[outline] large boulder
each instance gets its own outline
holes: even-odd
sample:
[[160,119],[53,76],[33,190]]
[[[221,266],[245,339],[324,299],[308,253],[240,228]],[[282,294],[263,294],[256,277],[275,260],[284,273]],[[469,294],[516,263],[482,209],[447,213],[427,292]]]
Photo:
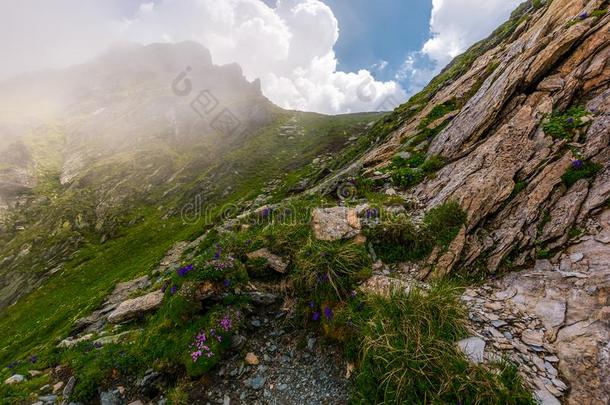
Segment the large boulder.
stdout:
[[160,291],[155,291],[143,296],[123,301],[113,312],[108,315],[108,321],[111,323],[119,323],[135,317],[140,314],[156,309],[161,305],[164,294]]
[[320,240],[329,241],[334,241],[342,239],[350,239],[360,233],[361,225],[356,209],[344,207],[333,207],[331,208],[318,208],[313,210],[312,217],[312,224],[315,237]]

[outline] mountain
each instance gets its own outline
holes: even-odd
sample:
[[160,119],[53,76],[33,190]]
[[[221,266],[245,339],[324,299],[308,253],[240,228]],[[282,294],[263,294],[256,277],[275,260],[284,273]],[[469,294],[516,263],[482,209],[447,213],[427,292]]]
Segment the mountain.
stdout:
[[[210,56],[193,44],[125,48],[88,65],[37,76],[35,88],[18,93],[23,97],[53,86],[47,74],[75,83],[42,116],[10,124],[13,141],[2,168],[8,248],[2,267],[10,299],[0,318],[0,358],[12,366],[1,375],[18,381],[33,369],[41,373],[1,387],[0,393],[14,402],[39,400],[36,390],[44,384],[62,382],[71,388],[62,392],[63,400],[110,403],[136,401],[187,403],[229,402],[274,403],[510,403],[514,404],[601,403],[609,402],[610,180],[610,50],[608,2],[600,0],[534,0],[524,2],[500,28],[453,61],[426,88],[388,115],[363,114],[332,117],[280,110],[261,96],[257,83],[247,83],[235,66],[207,68],[232,83],[218,90],[247,131],[225,137],[199,121],[182,94],[185,72],[205,83],[206,75],[184,70],[194,58],[205,66]],[[63,118],[20,137],[24,122],[48,122],[49,115]],[[157,62],[159,53],[184,57],[165,71]],[[23,285],[41,286],[26,295]],[[3,85],[17,90],[19,80]],[[47,255],[59,251],[59,260]]]
[[[258,81],[247,83],[238,65],[214,66],[208,51],[199,44],[187,42],[174,45],[156,44],[145,46],[129,44],[118,46],[92,62],[62,70],[26,75],[1,84],[0,109],[8,138],[14,140],[5,144],[0,160],[0,307],[8,305],[62,268],[63,263],[84,246],[103,244],[146,219],[148,215],[138,213],[138,208],[159,209],[161,218],[180,217],[180,208],[201,193],[205,195],[200,204],[219,202],[238,186],[230,177],[242,173],[264,175],[248,168],[273,151],[279,167],[283,164],[296,168],[310,162],[329,147],[333,149],[346,142],[318,133],[304,140],[303,135],[326,125],[345,121],[347,130],[374,117],[365,115],[345,120],[280,110],[263,96]],[[281,129],[288,120],[295,125],[295,135]],[[250,191],[256,198],[259,186],[252,184]],[[237,156],[247,148],[255,149],[247,156]],[[272,177],[282,173],[274,169]],[[236,160],[227,159],[229,152]],[[297,130],[302,125],[311,127]]]

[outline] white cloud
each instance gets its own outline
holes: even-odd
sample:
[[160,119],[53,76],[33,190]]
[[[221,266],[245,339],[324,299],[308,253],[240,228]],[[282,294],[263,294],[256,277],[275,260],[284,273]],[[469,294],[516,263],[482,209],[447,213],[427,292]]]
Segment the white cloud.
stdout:
[[[408,56],[397,76],[398,80],[410,79],[413,89],[418,90],[454,58],[465,51],[471,45],[487,36],[503,22],[507,20],[510,14],[523,0],[432,0],[433,5],[430,23],[431,38],[424,44],[421,50]],[[407,89],[411,95],[411,89]],[[432,61],[432,66],[428,62]]]
[[[355,73],[337,71],[337,60],[333,49],[339,34],[338,22],[330,8],[320,0],[280,0],[273,9],[260,0],[164,0],[136,3],[134,9],[126,13],[125,4],[117,0],[86,2],[71,0],[56,0],[65,6],[64,13],[55,12],[45,0],[25,0],[17,21],[28,19],[27,10],[37,10],[38,24],[32,24],[31,29],[35,32],[47,31],[38,43],[30,40],[31,35],[16,23],[8,30],[0,28],[4,38],[18,38],[24,58],[12,70],[43,66],[45,58],[31,58],[33,48],[59,50],[59,56],[51,59],[46,66],[60,66],[62,61],[67,64],[80,62],[79,58],[91,57],[115,41],[133,41],[144,43],[195,40],[209,48],[215,63],[239,62],[247,79],[261,78],[263,93],[281,107],[328,113],[340,113],[375,110],[389,98],[404,102],[406,95],[397,82],[378,82],[367,69]],[[5,9],[20,9],[8,3],[0,6],[0,16],[6,15]],[[89,10],[93,3],[100,9],[98,22]],[[12,55],[6,44],[0,44],[0,54]],[[0,73],[13,73],[10,66],[5,66]],[[52,27],[59,27],[59,36]],[[82,13],[88,18],[78,20]],[[65,41],[69,36],[74,40]]]

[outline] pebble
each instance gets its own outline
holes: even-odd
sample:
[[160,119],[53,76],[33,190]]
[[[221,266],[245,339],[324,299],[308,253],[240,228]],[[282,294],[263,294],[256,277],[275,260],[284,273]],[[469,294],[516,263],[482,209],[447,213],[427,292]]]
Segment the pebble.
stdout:
[[471,337],[466,339],[460,340],[457,344],[461,351],[467,356],[469,360],[475,364],[481,363],[484,359],[484,351],[486,346],[486,342],[482,339],[478,337]]
[[260,376],[256,376],[249,379],[248,379],[244,382],[247,387],[256,390],[260,390],[265,385],[266,379],[265,377]]
[[245,359],[246,363],[250,365],[257,365],[259,364],[259,360],[258,358],[254,353],[250,352],[246,354]]
[[492,327],[493,326],[496,328],[500,328],[507,325],[507,322],[506,322],[502,320],[494,320],[490,323],[492,323]]
[[307,341],[307,347],[309,351],[313,351],[314,348],[316,343],[317,339],[313,337],[309,337]]
[[62,381],[60,381],[53,385],[53,393],[57,393],[63,388],[64,384],[64,382]]

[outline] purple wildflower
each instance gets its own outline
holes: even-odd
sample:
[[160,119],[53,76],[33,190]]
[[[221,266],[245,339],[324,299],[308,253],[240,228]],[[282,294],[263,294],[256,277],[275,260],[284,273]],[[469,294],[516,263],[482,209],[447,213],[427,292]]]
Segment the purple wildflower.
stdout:
[[585,12],[581,14],[580,13],[579,18],[580,20],[584,20],[588,18],[589,16],[590,15],[586,12]]
[[354,289],[350,294],[351,298],[355,298],[357,295],[357,293]]
[[313,309],[315,306],[315,305],[314,301],[310,301],[309,306],[309,307]]
[[172,285],[171,289],[170,290],[170,294],[173,295],[177,292],[177,288],[178,289],[176,285]]
[[572,162],[572,167],[577,170],[579,170],[583,168],[584,164],[585,163],[581,160],[575,160],[573,161]]
[[568,118],[567,118],[566,122],[569,124],[573,124],[574,122],[574,118],[570,117]]
[[221,257],[222,252],[222,248],[217,244],[216,246],[216,250],[214,256],[214,260],[219,260]]
[[227,332],[232,328],[232,321],[226,314],[220,322],[220,325],[226,333]]
[[318,321],[320,318],[320,312],[316,311],[314,313],[313,311],[312,318],[314,321]]
[[183,277],[187,275],[189,272],[193,270],[193,265],[187,265],[176,270],[177,273],[179,277]]
[[36,363],[38,359],[38,356],[34,355],[31,355],[29,359],[31,363]]
[[325,306],[324,313],[325,317],[329,320],[333,320],[332,319],[334,315],[334,314],[332,310],[329,306]]
[[223,284],[225,288],[229,288],[231,284],[231,281],[229,279],[225,279],[223,282]]
[[201,355],[202,355],[202,351],[200,350],[198,350],[191,353],[191,357],[194,363],[195,362],[196,362]]

